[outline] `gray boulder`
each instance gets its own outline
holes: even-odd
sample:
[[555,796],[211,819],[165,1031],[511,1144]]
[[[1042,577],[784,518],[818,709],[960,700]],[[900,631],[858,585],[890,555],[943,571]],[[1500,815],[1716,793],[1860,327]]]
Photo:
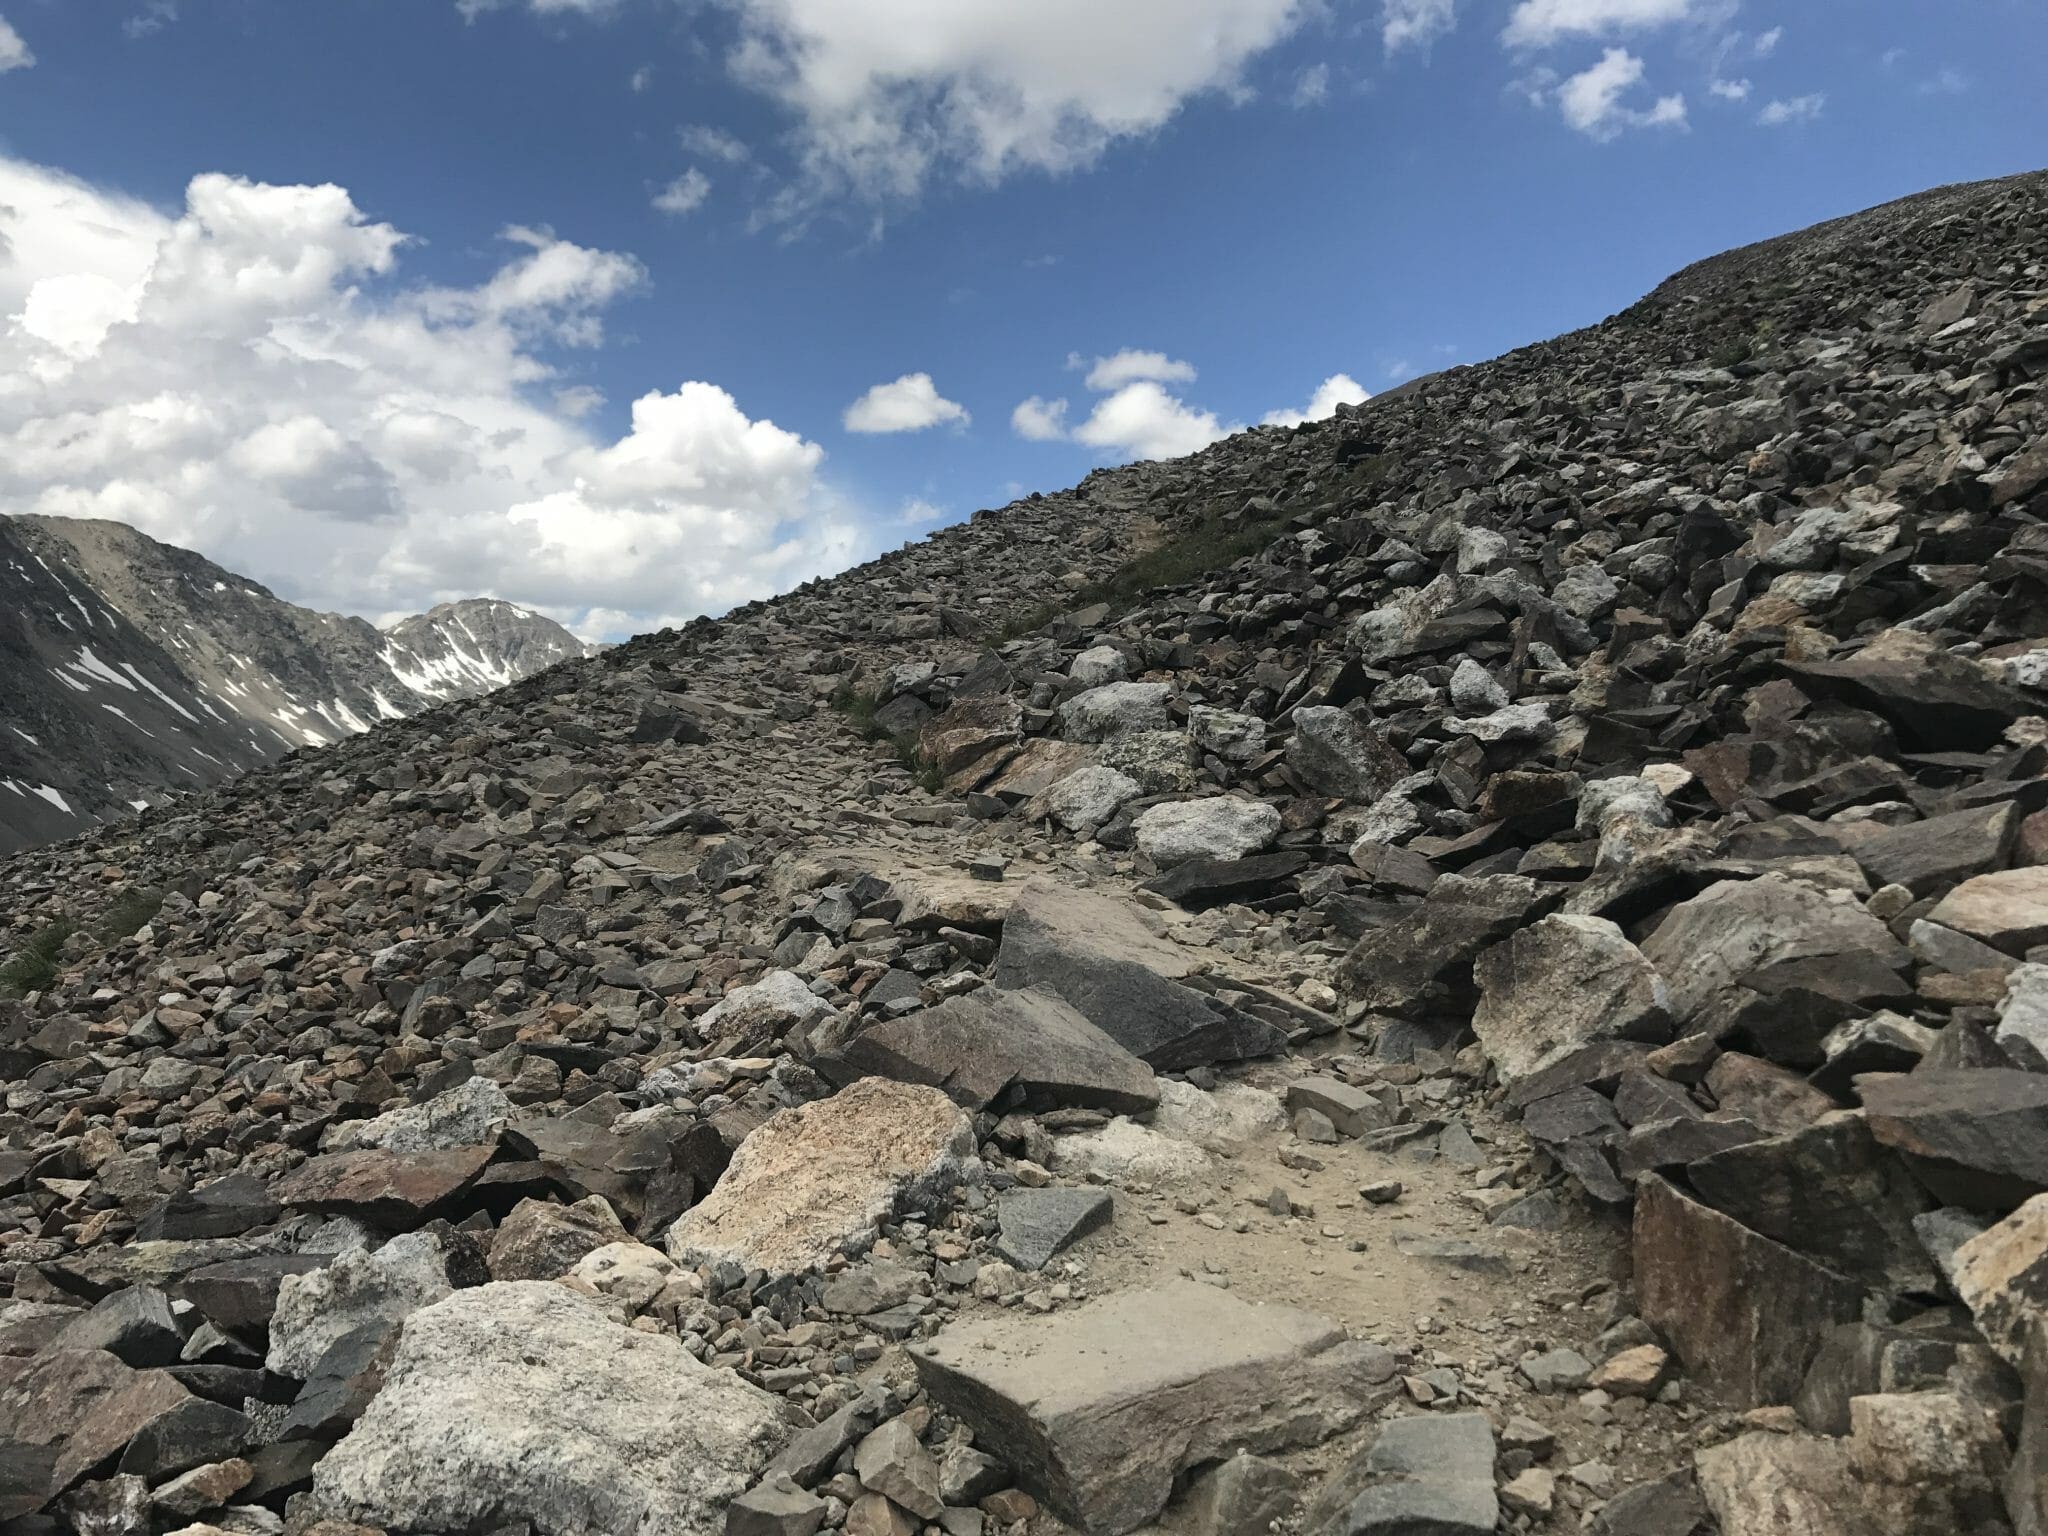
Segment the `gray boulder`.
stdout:
[[440,1242],[432,1233],[416,1232],[397,1236],[377,1250],[343,1253],[326,1267],[284,1276],[278,1286],[276,1310],[271,1319],[266,1367],[275,1373],[303,1380],[309,1376],[327,1349],[344,1335],[374,1323],[392,1329],[418,1309],[446,1297],[451,1292]]
[[1657,971],[1615,923],[1602,918],[1555,913],[1519,931],[1481,956],[1474,969],[1481,996],[1471,1026],[1506,1083],[1529,1077],[1597,1040],[1625,1040],[1662,1043],[1670,1039],[1669,996]]
[[507,1281],[460,1292],[416,1313],[407,1323],[384,1385],[347,1437],[315,1467],[313,1500],[323,1514],[392,1529],[462,1531],[528,1523],[542,1536],[604,1531],[646,1536],[715,1536],[723,1527],[726,1505],[745,1491],[788,1435],[784,1411],[771,1395],[694,1359],[675,1338],[621,1327],[598,1306],[555,1283]]
[[1075,695],[1060,706],[1059,713],[1064,735],[1070,741],[1101,742],[1140,732],[1164,730],[1172,724],[1168,703],[1172,689],[1165,683],[1110,682]]
[[973,1428],[977,1445],[1011,1465],[1021,1486],[1087,1536],[1119,1536],[1149,1521],[1165,1506],[1180,1472],[1243,1449],[1258,1454],[1317,1442],[1347,1427],[1393,1394],[1398,1357],[1375,1345],[1345,1340],[1342,1327],[1289,1306],[1253,1306],[1228,1293],[1191,1281],[1175,1281],[1154,1290],[1122,1292],[1050,1318],[1006,1317],[953,1326],[913,1352],[920,1380],[937,1404]]
[[1196,859],[1238,860],[1269,846],[1281,830],[1282,818],[1278,809],[1264,801],[1217,796],[1197,800],[1163,803],[1149,808],[1137,817],[1134,828],[1139,849],[1161,870]]
[[1377,799],[1410,771],[1406,759],[1367,725],[1342,709],[1325,706],[1296,708],[1293,715],[1294,732],[1287,749],[1288,765],[1309,788],[1319,793],[1368,804]]

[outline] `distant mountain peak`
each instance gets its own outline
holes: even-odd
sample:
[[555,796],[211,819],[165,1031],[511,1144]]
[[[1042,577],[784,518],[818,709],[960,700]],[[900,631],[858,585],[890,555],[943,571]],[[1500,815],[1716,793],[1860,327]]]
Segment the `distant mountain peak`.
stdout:
[[294,749],[328,744],[435,704],[488,691],[595,650],[533,609],[489,597],[448,602],[380,629],[359,618],[316,612],[282,601],[261,584],[119,522],[0,514],[0,852],[74,835],[92,825],[157,803],[172,793],[213,784]]

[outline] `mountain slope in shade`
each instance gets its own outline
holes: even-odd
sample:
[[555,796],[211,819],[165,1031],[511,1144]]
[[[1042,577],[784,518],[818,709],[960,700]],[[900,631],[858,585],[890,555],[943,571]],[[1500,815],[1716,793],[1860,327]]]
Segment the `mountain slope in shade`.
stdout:
[[553,621],[509,603],[480,599],[445,605],[382,630],[361,619],[305,610],[190,551],[163,544],[121,523],[0,515],[0,851],[32,846],[162,800],[168,794],[212,784],[296,748],[323,745],[446,700],[485,692],[590,649]]

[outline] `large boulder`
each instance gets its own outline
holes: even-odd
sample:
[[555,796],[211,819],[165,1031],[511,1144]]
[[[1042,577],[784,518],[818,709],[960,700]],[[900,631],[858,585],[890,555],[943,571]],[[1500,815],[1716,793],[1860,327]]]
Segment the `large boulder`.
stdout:
[[2002,1211],[2048,1189],[2048,1075],[2001,1068],[1924,1068],[1903,1075],[1869,1075],[1857,1081],[1872,1133],[1881,1142],[1905,1154],[1917,1177],[1943,1202],[1978,1209]]
[[1099,764],[1087,764],[1065,775],[1044,792],[1036,804],[1064,829],[1086,836],[1110,821],[1126,802],[1141,794],[1140,783],[1119,771]]
[[1060,706],[1059,715],[1065,738],[1078,742],[1102,742],[1137,733],[1164,730],[1173,723],[1168,706],[1172,690],[1166,683],[1110,682],[1075,695]]
[[411,1313],[448,1295],[451,1289],[439,1240],[431,1233],[415,1232],[395,1237],[378,1249],[343,1253],[326,1267],[283,1277],[279,1285],[276,1310],[271,1319],[266,1365],[272,1372],[302,1380],[308,1378],[326,1350],[344,1335],[367,1326],[383,1331],[393,1330]]
[[133,1369],[106,1351],[58,1349],[26,1362],[0,1386],[0,1521],[8,1524],[41,1508],[45,1502],[118,1453],[138,1434],[184,1410],[196,1400],[165,1371]]
[[1190,952],[1152,933],[1130,904],[1084,893],[1032,892],[1017,902],[1006,921],[993,975],[997,988],[1038,988],[1059,998],[1123,1048],[1158,1071],[1178,1071],[1205,1064],[1275,1054],[1285,1048],[1287,1035],[1277,1026],[1183,984],[1196,963]]
[[984,988],[868,1028],[815,1063],[828,1078],[844,1084],[862,1076],[879,1076],[941,1088],[967,1109],[980,1110],[1014,1086],[1027,1108],[1080,1107],[1125,1114],[1146,1112],[1159,1102],[1153,1070],[1054,995],[1044,991]]
[[793,1029],[815,1023],[833,1015],[832,1006],[813,992],[801,976],[786,970],[775,970],[753,983],[730,992],[696,1022],[706,1038],[737,1036],[761,1042],[777,1039]]
[[1828,1327],[1858,1318],[1865,1289],[1858,1282],[1746,1228],[1652,1175],[1639,1183],[1634,1217],[1633,1250],[1639,1314],[1664,1336],[1689,1371],[1743,1406],[1789,1401],[1802,1385],[1808,1365]]
[[1951,1271],[1956,1294],[1970,1307],[1980,1332],[2016,1369],[2023,1368],[2031,1334],[2048,1329],[2048,1195],[2037,1196],[1956,1250]]
[[2048,941],[2048,866],[2030,866],[1978,875],[1958,885],[1943,898],[1928,915],[1928,922],[1963,934],[2014,956]]
[[1554,906],[1558,896],[1528,876],[1503,874],[1471,877],[1448,874],[1435,881],[1420,904],[1364,934],[1342,963],[1342,975],[1355,995],[1373,1009],[1402,1013],[1417,1011],[1442,987],[1461,987],[1478,956]]
[[1347,1427],[1393,1394],[1397,1357],[1375,1345],[1347,1340],[1340,1326],[1293,1307],[1252,1305],[1214,1287],[1179,1279],[1156,1289],[1120,1293],[1053,1317],[998,1318],[953,1326],[913,1352],[920,1380],[938,1405],[974,1429],[978,1446],[1011,1466],[1021,1486],[1087,1536],[1119,1536],[1151,1520],[1165,1505],[1181,1472],[1242,1449],[1258,1454],[1317,1442]]
[[641,1332],[612,1322],[600,1306],[555,1283],[504,1281],[457,1293],[415,1314],[407,1323],[381,1389],[351,1431],[315,1468],[313,1500],[328,1516],[391,1529],[465,1531],[529,1524],[542,1536],[581,1536],[588,1532],[720,1536],[727,1504],[746,1490],[788,1435],[784,1411],[776,1399],[729,1372],[702,1365],[673,1336]]
[[1667,992],[1655,969],[1614,923],[1603,918],[1553,913],[1482,954],[1474,969],[1481,997],[1471,1025],[1504,1083],[1528,1077],[1596,1041],[1621,1039],[1663,1044],[1671,1035]]
[[1139,848],[1161,870],[1197,859],[1237,860],[1260,851],[1271,843],[1281,830],[1282,818],[1278,809],[1263,801],[1220,796],[1188,801],[1168,802],[1153,806],[1138,816],[1133,826]]
[[1303,1529],[1315,1536],[1491,1536],[1501,1515],[1495,1488],[1496,1445],[1492,1426],[1483,1412],[1404,1417],[1386,1424],[1372,1444],[1324,1486],[1304,1518]]
[[665,1241],[671,1257],[688,1266],[729,1259],[744,1268],[787,1274],[809,1271],[837,1253],[859,1254],[873,1244],[881,1222],[907,1207],[929,1209],[947,1199],[955,1185],[979,1182],[981,1175],[971,1117],[937,1088],[874,1077],[858,1080],[830,1099],[777,1112],[743,1141],[715,1190],[672,1225]]
[[1722,881],[1673,909],[1642,947],[1669,987],[1673,1011],[1680,1023],[1693,1020],[1754,975],[1789,961],[1862,952],[1873,955],[1888,965],[1902,966],[1910,957],[1882,924],[1844,891],[1825,892],[1792,880],[1769,877],[1752,881]]
[[1287,763],[1301,781],[1317,793],[1363,803],[1375,801],[1410,771],[1408,761],[1376,732],[1346,710],[1325,706],[1306,706],[1293,711],[1294,733],[1287,747]]
[[380,1148],[394,1152],[416,1152],[486,1144],[515,1112],[502,1087],[485,1077],[472,1077],[424,1102],[395,1109],[368,1120],[346,1123],[336,1128],[327,1145],[332,1152],[361,1148]]

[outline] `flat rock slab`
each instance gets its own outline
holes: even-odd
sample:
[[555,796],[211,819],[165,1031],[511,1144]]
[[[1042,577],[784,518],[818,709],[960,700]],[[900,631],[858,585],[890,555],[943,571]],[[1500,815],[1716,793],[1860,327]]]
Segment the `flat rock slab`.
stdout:
[[985,988],[868,1028],[816,1063],[830,1080],[848,1082],[867,1075],[938,1087],[967,1109],[980,1110],[1014,1085],[1033,1109],[1080,1107],[1115,1113],[1144,1113],[1158,1104],[1159,1092],[1152,1069],[1071,1007],[1046,991]]
[[1857,1282],[1746,1228],[1738,1222],[1685,1195],[1660,1177],[1648,1176],[1639,1183],[1632,1236],[1639,1314],[1665,1337],[1687,1369],[1743,1406],[1789,1401],[1801,1387],[1808,1364],[1828,1327],[1859,1318],[1864,1290]]
[[1039,1188],[1007,1191],[997,1201],[999,1232],[996,1248],[1001,1257],[1021,1269],[1036,1271],[1078,1239],[1108,1223],[1113,1213],[1113,1200],[1108,1191],[1098,1188]]
[[992,980],[1003,989],[1037,988],[1060,998],[1124,1048],[1155,1069],[1168,1071],[1280,1053],[1288,1042],[1284,1030],[1178,983],[1195,968],[1189,953],[1149,932],[1128,906],[1098,899],[1078,904],[1036,897],[1011,910]]
[[1878,1141],[1908,1155],[1916,1175],[1944,1203],[2001,1211],[2048,1189],[2048,1075],[2009,1069],[1919,1069],[1909,1074],[1864,1076],[1856,1081],[1871,1132]]
[[745,1139],[714,1191],[675,1223],[666,1238],[669,1254],[687,1267],[725,1259],[778,1274],[804,1273],[838,1252],[861,1253],[871,1245],[881,1222],[898,1210],[941,1203],[955,1185],[981,1180],[971,1117],[937,1088],[864,1077],[828,1100],[779,1111]]
[[445,1531],[483,1530],[529,1522],[543,1536],[597,1531],[719,1536],[728,1503],[746,1490],[788,1435],[782,1407],[771,1395],[692,1358],[675,1338],[623,1328],[596,1305],[555,1282],[498,1282],[456,1293],[409,1318],[383,1387],[351,1431],[315,1469],[313,1498],[321,1514],[391,1529]]
[[0,1389],[0,1521],[10,1521],[40,1509],[46,1501],[120,1451],[142,1431],[195,1399],[165,1371],[136,1371],[105,1351],[55,1351],[30,1362]]
[[920,1379],[937,1403],[974,1428],[977,1445],[1012,1466],[1020,1485],[1089,1536],[1120,1536],[1152,1519],[1167,1502],[1180,1472],[1242,1449],[1258,1454],[1321,1441],[1390,1396],[1397,1359],[1385,1349],[1347,1340],[1340,1325],[1285,1306],[1254,1306],[1228,1293],[1193,1281],[1176,1281],[1156,1289],[1122,1293],[1049,1318],[999,1318],[950,1328],[913,1352]]
[[2009,954],[2022,955],[2028,948],[2048,941],[2048,867],[2032,866],[1979,875],[1963,882],[1942,899],[1927,916],[1928,922],[1959,932]]
[[478,1176],[493,1154],[493,1146],[481,1145],[445,1149],[399,1152],[382,1149],[357,1149],[313,1158],[281,1179],[272,1190],[278,1202],[286,1207],[325,1214],[350,1215],[388,1229],[408,1229],[424,1223]]
[[1495,1440],[1490,1421],[1480,1412],[1397,1418],[1320,1492],[1304,1523],[1305,1530],[1333,1536],[1490,1536],[1501,1515],[1494,1484]]

